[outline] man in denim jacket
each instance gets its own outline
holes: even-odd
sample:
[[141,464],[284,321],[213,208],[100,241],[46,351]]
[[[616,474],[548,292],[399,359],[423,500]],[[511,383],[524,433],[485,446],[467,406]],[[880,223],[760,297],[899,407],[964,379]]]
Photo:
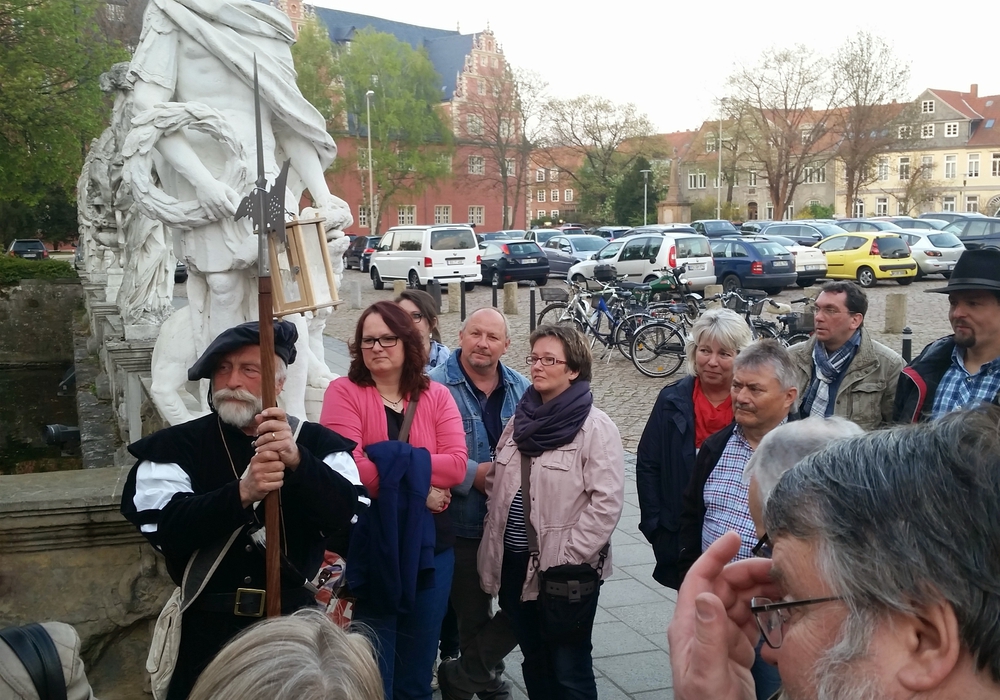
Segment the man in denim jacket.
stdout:
[[507,700],[510,686],[502,679],[504,658],[517,644],[508,619],[501,610],[492,615],[492,597],[481,590],[477,565],[477,554],[483,532],[483,523],[486,513],[485,476],[493,460],[497,441],[529,384],[525,377],[500,363],[500,358],[510,346],[509,326],[503,314],[495,308],[488,307],[474,311],[466,320],[459,333],[459,348],[444,362],[429,373],[430,378],[447,386],[455,399],[463,419],[469,457],[466,480],[452,489],[452,499],[449,511],[456,536],[454,574],[450,599],[458,619],[461,654],[460,660],[444,662],[437,671],[443,700],[468,700],[475,695],[484,700]]

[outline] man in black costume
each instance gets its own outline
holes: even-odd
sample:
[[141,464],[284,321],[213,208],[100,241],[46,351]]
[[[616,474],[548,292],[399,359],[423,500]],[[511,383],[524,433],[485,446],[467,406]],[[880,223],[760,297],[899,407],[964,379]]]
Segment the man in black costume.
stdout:
[[[189,380],[211,379],[211,414],[158,432],[129,446],[137,462],[130,472],[123,493],[121,511],[164,556],[172,579],[180,586],[187,566],[196,550],[221,552],[233,534],[238,532],[199,595],[183,615],[180,650],[167,699],[186,699],[197,677],[223,645],[239,631],[260,619],[265,608],[264,518],[262,500],[268,492],[280,490],[282,560],[282,614],[316,603],[311,591],[302,585],[317,573],[329,537],[345,536],[351,520],[367,500],[351,455],[354,443],[319,425],[297,420],[276,407],[262,411],[259,326],[251,321],[221,333],[189,371]],[[276,392],[281,393],[286,366],[295,360],[296,329],[291,323],[275,320]]]

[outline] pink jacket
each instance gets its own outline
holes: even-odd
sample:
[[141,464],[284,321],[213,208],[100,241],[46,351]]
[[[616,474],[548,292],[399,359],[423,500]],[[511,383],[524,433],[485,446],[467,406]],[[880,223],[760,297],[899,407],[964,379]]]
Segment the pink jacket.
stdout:
[[[444,385],[432,381],[428,390],[420,396],[408,440],[410,444],[428,449],[431,454],[432,485],[443,489],[450,488],[462,482],[466,475],[467,463],[467,451],[462,419],[452,395]],[[362,483],[368,488],[373,498],[378,496],[378,475],[376,467],[364,453],[364,446],[389,439],[384,403],[375,387],[360,387],[344,376],[331,382],[325,394],[320,423],[358,444],[352,454],[359,470]]]
[[[539,567],[544,570],[556,565],[589,563],[596,568],[600,551],[609,541],[621,515],[624,503],[624,453],[618,429],[604,412],[594,407],[574,441],[532,459],[530,491],[531,501],[530,518],[539,538]],[[498,443],[497,457],[486,477],[487,507],[483,538],[478,553],[478,567],[483,590],[492,595],[498,594],[504,546],[503,539],[511,503],[521,485],[521,456],[512,437],[514,420],[510,420]],[[536,599],[538,592],[537,572],[533,562],[529,562],[521,597],[523,601]],[[610,549],[601,574],[605,579],[612,573]]]

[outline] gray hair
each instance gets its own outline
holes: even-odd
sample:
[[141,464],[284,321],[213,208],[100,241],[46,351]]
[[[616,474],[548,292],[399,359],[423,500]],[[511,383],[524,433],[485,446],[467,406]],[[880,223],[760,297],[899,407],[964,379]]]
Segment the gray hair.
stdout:
[[284,382],[287,376],[287,363],[279,357],[275,357],[275,379],[276,383],[280,383]]
[[[913,615],[930,605],[948,602],[956,615],[962,647],[970,652],[979,671],[987,670],[994,683],[1000,683],[1000,562],[1000,523],[1000,408],[994,407],[957,412],[932,423],[884,430],[837,442],[803,460],[777,483],[765,511],[765,526],[772,539],[791,537],[815,543],[820,569],[835,595],[842,596],[856,627],[863,621],[875,622],[893,614]],[[849,625],[842,630],[842,638],[862,635],[850,635]]]
[[805,457],[826,447],[833,441],[863,435],[865,431],[856,424],[840,416],[826,417],[809,417],[803,420],[786,423],[766,434],[747,463],[744,472],[744,483],[748,483],[755,476],[761,503],[765,507],[771,493],[784,473],[793,467]]
[[460,327],[460,332],[464,332],[472,316],[478,312],[484,310],[490,310],[496,312],[503,320],[506,338],[511,338],[511,331],[509,322],[505,314],[497,308],[490,306],[485,306],[474,310],[465,318]]
[[688,374],[695,375],[697,347],[703,343],[715,341],[722,347],[736,355],[753,341],[752,332],[742,316],[729,309],[711,309],[702,313],[691,328],[689,340],[685,348],[687,359]]
[[761,339],[750,344],[734,359],[734,371],[745,369],[757,369],[763,366],[770,366],[784,391],[797,386],[795,368],[787,349],[779,341],[772,339]]
[[344,631],[319,610],[305,609],[290,616],[267,619],[244,630],[224,647],[200,676],[188,700],[296,700],[318,698],[326,700],[383,700],[383,686],[371,644],[362,634]]

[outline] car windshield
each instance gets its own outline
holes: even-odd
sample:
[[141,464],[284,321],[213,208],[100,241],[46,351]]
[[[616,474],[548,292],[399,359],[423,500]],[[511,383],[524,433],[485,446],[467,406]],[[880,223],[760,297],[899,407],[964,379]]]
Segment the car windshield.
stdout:
[[768,241],[764,242],[757,242],[752,244],[757,251],[763,255],[773,256],[788,255],[789,251],[780,244],[773,241]]
[[431,236],[431,250],[465,250],[478,248],[478,244],[472,231],[468,229],[443,229],[433,230]]
[[928,235],[927,237],[929,241],[934,247],[941,248],[955,248],[963,246],[962,242],[958,237],[951,233],[943,231],[941,232]]
[[44,244],[39,240],[20,240],[13,243],[12,250],[18,251],[29,250],[44,250]]
[[600,236],[584,236],[582,237],[572,239],[573,248],[578,251],[597,251],[604,247],[608,242]]
[[676,240],[677,258],[708,257],[712,257],[712,251],[709,242],[706,238],[698,236],[694,236],[686,238],[679,238]]
[[845,229],[839,226],[831,224],[815,224],[814,227],[825,237],[827,237],[845,232]]
[[538,243],[544,243],[554,236],[562,234],[562,232],[557,230],[539,230],[535,232],[535,237]]
[[543,255],[542,251],[536,243],[529,241],[515,241],[502,244],[507,248],[510,254],[515,255],[530,255],[534,254]]
[[727,233],[736,232],[737,230],[730,222],[722,221],[712,221],[703,223],[706,233]]
[[951,223],[942,229],[943,232],[951,233],[956,235],[961,233],[964,229],[965,221],[959,220]]

